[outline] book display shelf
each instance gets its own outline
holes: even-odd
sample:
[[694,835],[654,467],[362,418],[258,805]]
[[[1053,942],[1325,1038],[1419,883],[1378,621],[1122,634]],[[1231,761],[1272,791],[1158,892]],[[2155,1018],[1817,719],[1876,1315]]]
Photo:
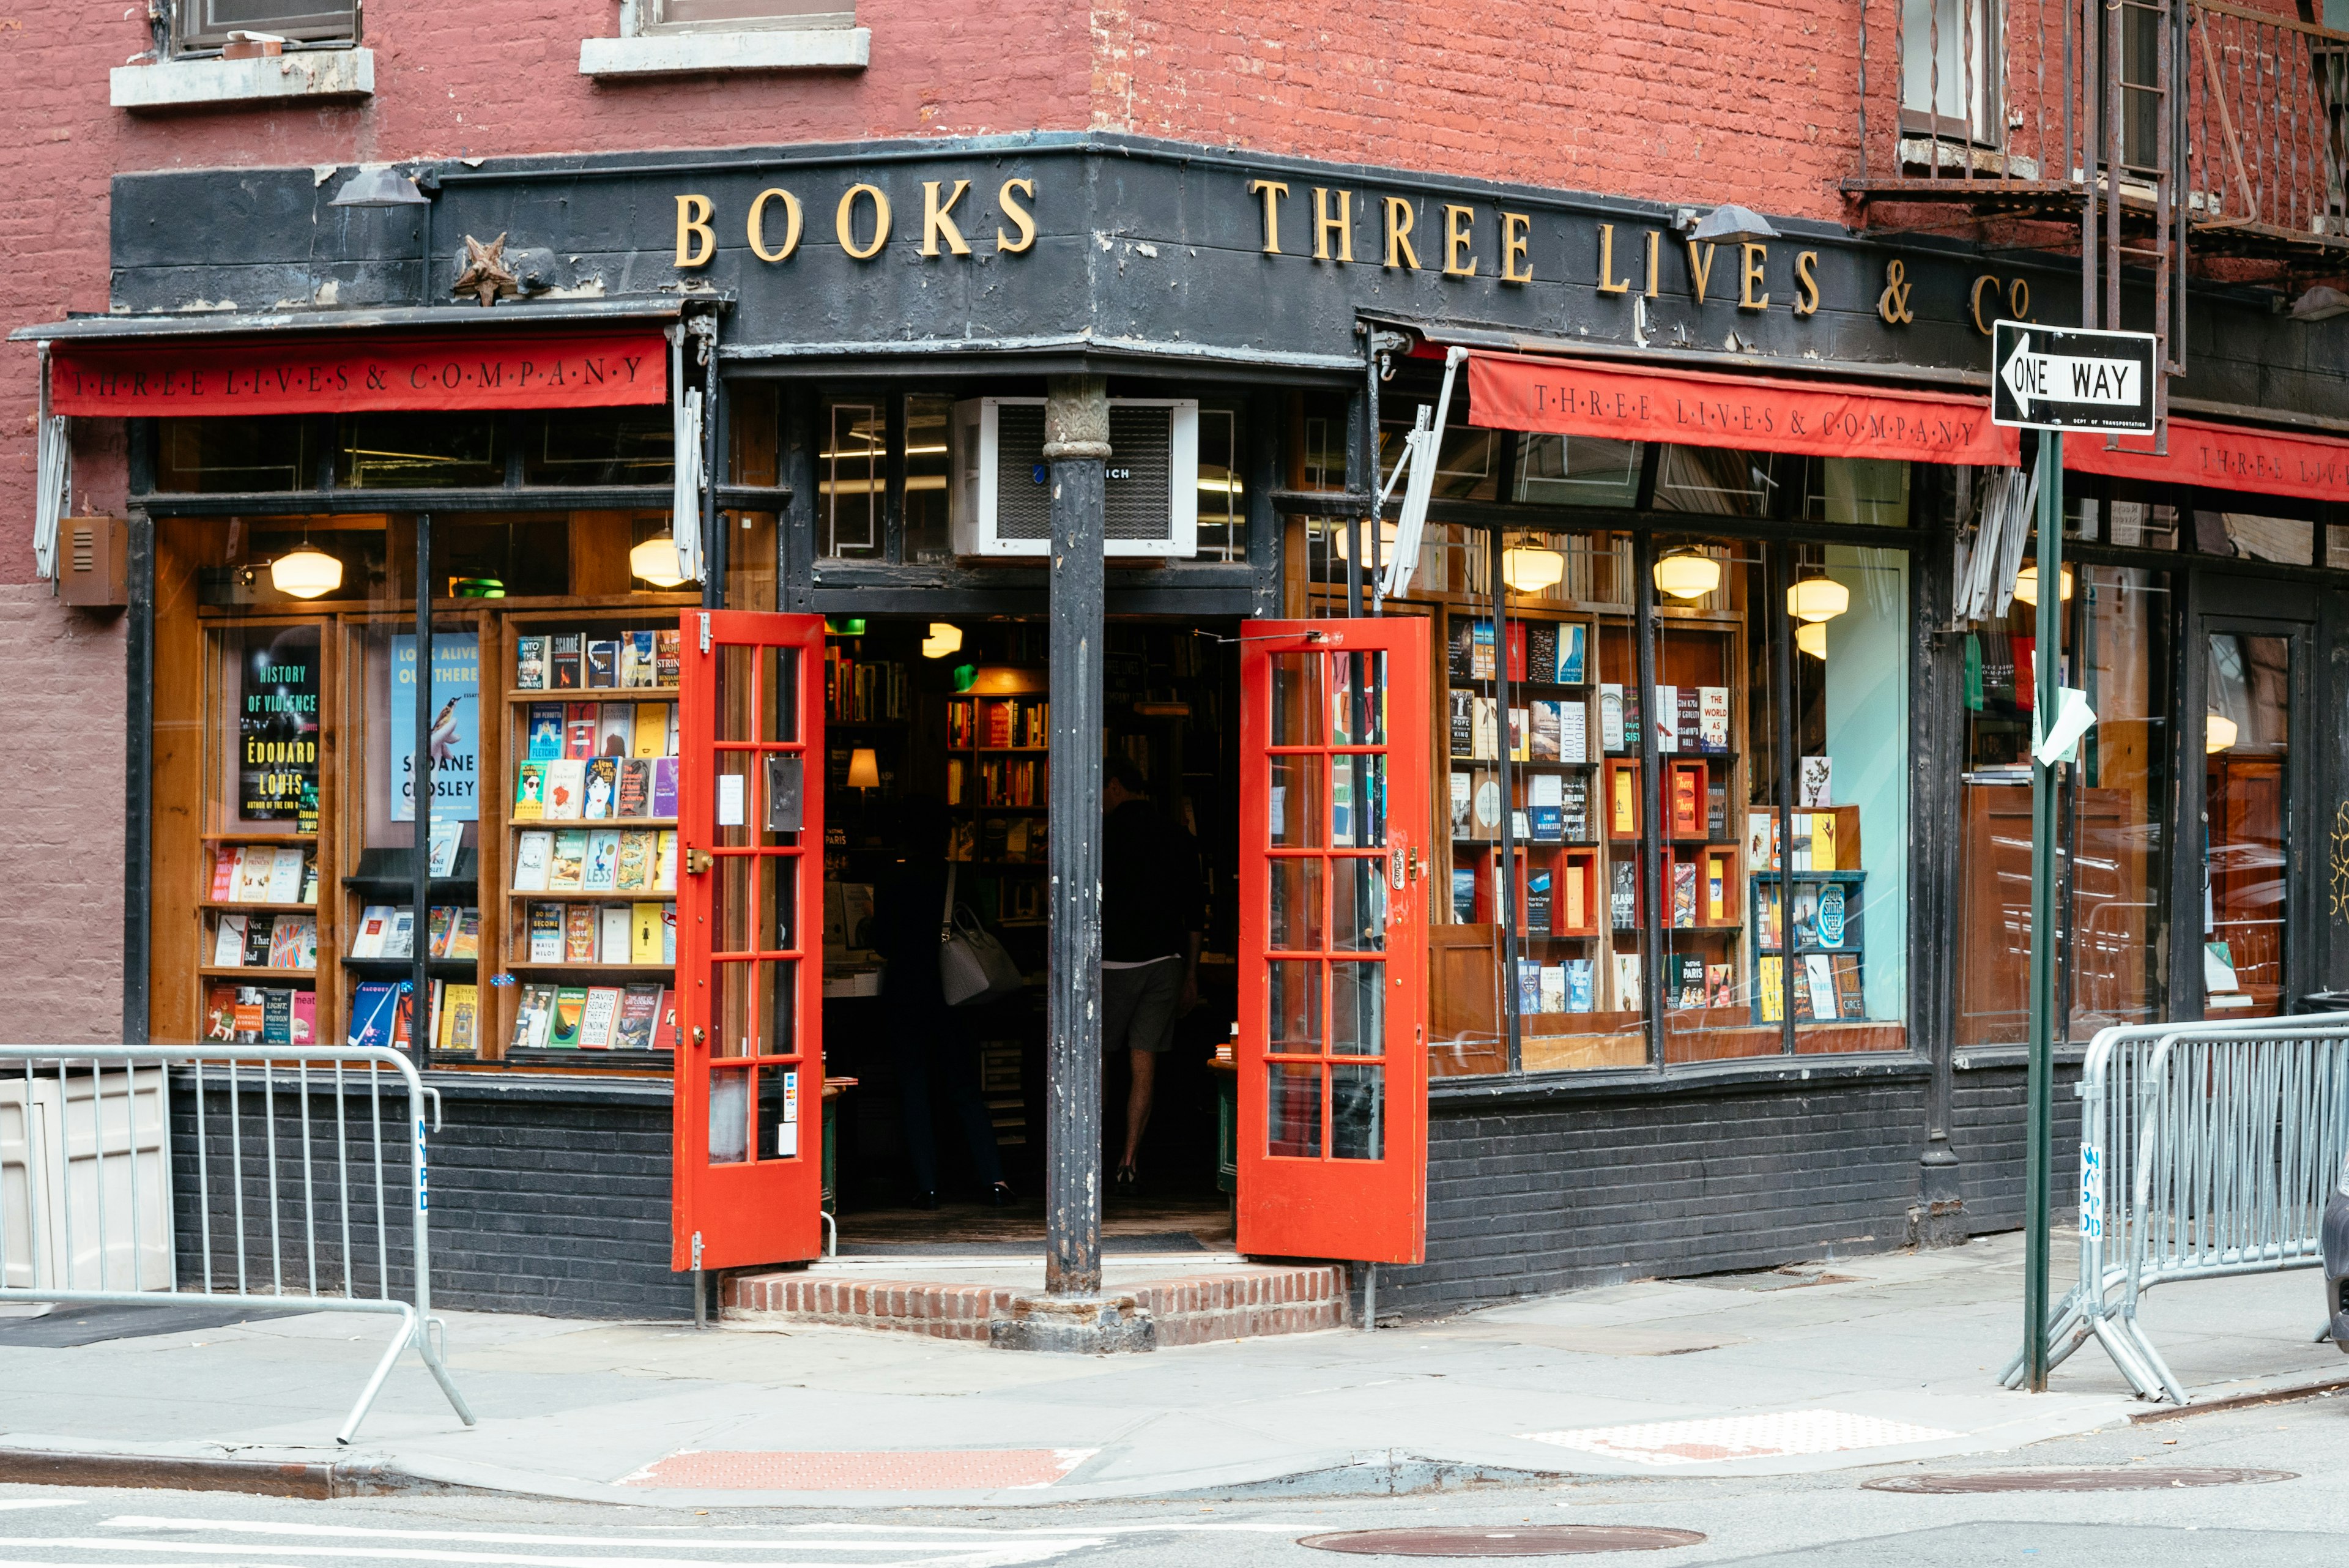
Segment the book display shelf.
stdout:
[[331,773],[320,769],[319,726],[331,722],[336,672],[327,667],[335,652],[327,626],[316,618],[207,626],[201,670],[204,792],[197,856],[185,894],[192,928],[187,981],[202,1040],[298,1045],[337,1037],[342,1002],[335,985],[319,986],[319,975],[336,973],[338,901],[320,898],[320,867],[336,863],[336,795]]
[[1033,925],[1042,922],[1050,793],[1050,704],[1040,691],[1014,694],[957,696],[947,701],[945,794],[951,818],[948,858],[978,873],[984,887],[993,889],[988,916],[1003,924]]
[[421,1010],[429,1061],[472,1062],[483,1054],[483,914],[476,808],[481,758],[479,675],[488,617],[478,610],[460,610],[434,617],[433,794],[428,805],[428,899],[421,914],[414,908],[414,819],[406,784],[415,744],[416,657],[412,621],[357,616],[343,619],[338,742],[344,759],[336,801],[341,826],[327,859],[336,866],[336,1031],[321,1039],[409,1048],[418,1030],[411,998],[414,943],[424,944],[430,991]]
[[[1640,807],[1637,781],[1636,684],[1628,663],[1629,642],[1613,617],[1516,609],[1497,630],[1490,616],[1454,607],[1444,621],[1445,721],[1444,733],[1450,822],[1450,929],[1444,936],[1465,983],[1482,968],[1487,990],[1506,981],[1498,961],[1501,877],[1510,877],[1517,934],[1519,1038],[1527,1068],[1637,1062],[1644,1055],[1637,874]],[[1500,750],[1508,748],[1514,862],[1502,867]],[[1481,1012],[1498,1023],[1498,998]],[[1626,688],[1633,694],[1627,729]]]
[[675,616],[625,609],[583,609],[506,616],[496,662],[502,786],[483,805],[483,840],[494,846],[499,917],[493,940],[502,978],[483,1023],[495,1054],[513,1062],[666,1069],[676,1043],[678,628]]
[[1776,1030],[1751,1030],[1755,969],[1744,897],[1747,804],[1754,798],[1747,630],[1737,597],[1744,576],[1731,571],[1713,597],[1731,601],[1723,609],[1661,605],[1656,639],[1656,743],[1659,775],[1652,828],[1658,835],[1666,1062],[1779,1053],[1784,1040]]

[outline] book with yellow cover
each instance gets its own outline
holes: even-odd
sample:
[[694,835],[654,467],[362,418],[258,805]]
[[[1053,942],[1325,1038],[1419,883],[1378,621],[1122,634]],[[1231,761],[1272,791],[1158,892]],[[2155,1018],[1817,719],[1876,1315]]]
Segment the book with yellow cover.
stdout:
[[630,905],[631,949],[630,962],[640,965],[653,965],[664,962],[662,906],[658,901],[638,901]]
[[655,758],[667,754],[667,740],[669,725],[667,702],[643,702],[637,704],[634,720],[633,755],[641,758]]
[[477,1049],[479,1042],[479,988],[472,984],[450,983],[443,988],[442,1007],[435,1044],[441,1049],[454,1051],[470,1051]]
[[1833,812],[1819,812],[1811,815],[1811,870],[1830,871],[1838,869],[1836,833],[1837,822]]

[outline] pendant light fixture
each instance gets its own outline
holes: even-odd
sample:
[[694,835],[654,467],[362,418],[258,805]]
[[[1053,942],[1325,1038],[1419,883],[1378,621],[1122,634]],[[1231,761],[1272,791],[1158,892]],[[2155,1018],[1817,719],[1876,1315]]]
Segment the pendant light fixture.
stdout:
[[[2024,566],[2018,573],[2013,590],[2013,597],[2022,603],[2035,607],[2039,599],[2036,564]],[[2074,597],[2075,579],[2072,567],[2067,564],[2061,571],[2061,599],[2069,602]]]
[[339,588],[345,573],[341,560],[315,547],[305,539],[296,548],[276,558],[270,566],[271,583],[280,592],[303,599],[315,599]]
[[632,547],[629,556],[631,573],[636,577],[658,588],[674,588],[688,580],[679,569],[679,560],[674,538],[666,532],[650,535]]
[[[1343,520],[1332,520],[1328,525],[1331,552],[1341,561],[1350,559],[1351,530],[1345,526]],[[1391,519],[1381,519],[1378,525],[1379,562],[1392,560],[1393,547],[1397,535],[1397,523]]]
[[1510,589],[1522,595],[1538,595],[1556,586],[1564,578],[1565,562],[1561,552],[1535,543],[1530,537],[1524,537],[1504,550],[1502,561],[1503,579]]
[[1717,589],[1723,577],[1720,561],[1690,548],[1674,549],[1658,559],[1651,571],[1656,589],[1671,597],[1686,599],[1699,598]]
[[1800,578],[1789,587],[1786,593],[1786,607],[1789,614],[1806,623],[1824,623],[1848,611],[1850,596],[1847,586],[1825,576],[1812,576]]
[[1802,653],[1824,661],[1827,651],[1827,629],[1825,620],[1799,623],[1795,628],[1795,646]]
[[951,623],[937,622],[928,624],[926,634],[921,645],[921,652],[926,659],[940,659],[959,651],[963,646],[964,636],[960,628]]

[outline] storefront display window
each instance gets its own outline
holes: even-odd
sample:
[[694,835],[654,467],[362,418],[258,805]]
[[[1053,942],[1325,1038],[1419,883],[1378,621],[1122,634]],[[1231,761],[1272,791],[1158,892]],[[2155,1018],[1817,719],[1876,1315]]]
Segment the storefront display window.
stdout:
[[[1907,550],[1611,531],[1432,524],[1409,597],[1441,602],[1446,699],[1437,717],[1444,761],[1436,814],[1450,842],[1449,898],[1431,929],[1431,1070],[1436,1076],[1632,1066],[1815,1052],[1897,1051],[1907,1047],[1910,566]],[[1908,467],[1525,436],[1512,493],[1619,504],[1642,483],[1677,485],[1681,509],[1758,516],[1799,508],[1841,525],[1908,523]],[[1515,979],[1515,1061],[1506,987]],[[1495,576],[1506,607],[1495,625]]]

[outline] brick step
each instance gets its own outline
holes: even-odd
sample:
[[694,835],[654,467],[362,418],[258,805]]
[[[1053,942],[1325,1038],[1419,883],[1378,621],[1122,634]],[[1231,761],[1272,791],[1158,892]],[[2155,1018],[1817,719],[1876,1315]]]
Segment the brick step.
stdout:
[[[1028,1287],[948,1279],[888,1278],[819,1266],[795,1270],[744,1271],[725,1275],[720,1291],[720,1315],[734,1324],[817,1324],[916,1334],[980,1343],[989,1341],[989,1318],[1009,1315],[1011,1300]],[[1344,1327],[1350,1320],[1344,1264],[1237,1265],[1104,1284],[1103,1294],[1133,1298],[1136,1310],[1152,1320],[1155,1345],[1161,1347]],[[918,1271],[918,1262],[909,1261],[908,1274]]]

